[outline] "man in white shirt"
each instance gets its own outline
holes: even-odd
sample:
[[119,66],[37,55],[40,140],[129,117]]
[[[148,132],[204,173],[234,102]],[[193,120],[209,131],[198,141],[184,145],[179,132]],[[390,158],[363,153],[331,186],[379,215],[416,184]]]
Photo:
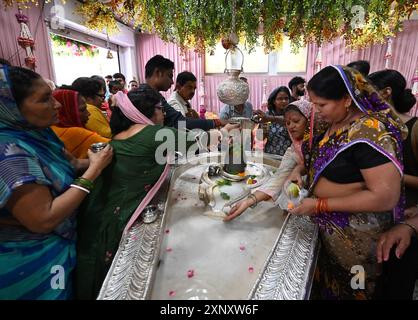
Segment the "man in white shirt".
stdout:
[[194,96],[197,85],[196,86],[197,80],[196,78],[191,72],[186,71],[179,73],[176,79],[176,83],[175,90],[172,94],[167,102],[177,111],[180,112],[183,116],[193,118],[199,118],[199,116],[195,110],[191,106],[189,102]]

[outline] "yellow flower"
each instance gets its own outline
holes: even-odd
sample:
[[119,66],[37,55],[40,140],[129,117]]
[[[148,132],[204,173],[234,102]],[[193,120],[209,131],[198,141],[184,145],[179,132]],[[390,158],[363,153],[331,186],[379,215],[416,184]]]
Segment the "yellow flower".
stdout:
[[364,121],[364,125],[370,128],[376,129],[376,131],[379,127],[379,123],[377,119],[369,119],[371,118],[368,119]]
[[329,138],[328,136],[324,137],[319,143],[319,147],[321,147],[326,143],[328,142]]
[[362,91],[368,84],[367,82],[362,75],[358,72],[359,73],[355,73],[354,76],[356,84],[357,88]]
[[338,136],[343,132],[343,128],[341,128],[336,131],[336,136]]

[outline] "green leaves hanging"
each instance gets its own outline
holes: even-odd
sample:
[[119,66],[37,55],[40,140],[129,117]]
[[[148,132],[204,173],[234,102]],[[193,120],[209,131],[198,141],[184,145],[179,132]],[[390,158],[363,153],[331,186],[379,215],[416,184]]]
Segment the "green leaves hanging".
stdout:
[[[139,27],[144,31],[156,33],[165,41],[175,42],[183,49],[192,48],[200,53],[212,48],[222,37],[227,37],[234,31],[240,38],[242,43],[250,50],[261,40],[266,53],[280,46],[284,35],[288,35],[295,50],[311,42],[323,43],[342,35],[353,49],[384,41],[388,37],[400,30],[403,20],[418,8],[418,1],[414,0],[325,0],[236,0],[236,28],[232,31],[233,0],[113,0],[107,1],[85,0],[80,5],[78,12],[85,17],[86,25],[90,28],[101,31],[105,28],[109,33],[117,31],[116,18],[134,27]],[[3,0],[6,4],[26,2],[23,0]]]

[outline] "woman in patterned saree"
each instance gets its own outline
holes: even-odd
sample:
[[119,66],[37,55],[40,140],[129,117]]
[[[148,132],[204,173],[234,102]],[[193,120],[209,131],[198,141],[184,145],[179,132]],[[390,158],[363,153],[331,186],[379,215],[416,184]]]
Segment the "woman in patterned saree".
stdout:
[[62,143],[49,127],[56,122],[60,105],[53,97],[51,89],[39,74],[27,69],[0,65],[0,299],[12,300],[17,299],[70,299],[72,291],[72,273],[75,263],[75,232],[74,215],[78,206],[87,194],[88,189],[83,187],[74,179],[75,171],[72,165],[76,165],[78,169],[87,169],[82,176],[84,182],[94,180],[111,160],[112,154],[110,147],[97,154],[90,154],[90,160],[79,161],[68,155],[72,162],[67,160]]
[[291,180],[300,181],[301,174],[307,173],[310,197],[303,200],[299,206],[291,210],[290,214],[311,216],[313,221],[319,225],[322,245],[315,276],[314,292],[327,299],[369,299],[373,295],[376,279],[380,272],[375,255],[376,242],[382,232],[403,219],[404,199],[401,195],[402,163],[402,135],[406,133],[402,123],[375,90],[359,72],[351,68],[338,66],[328,66],[318,73],[308,82],[308,89],[311,100],[320,118],[328,124],[327,128],[318,130],[311,139],[307,134],[302,147],[305,163],[297,166],[291,176]]

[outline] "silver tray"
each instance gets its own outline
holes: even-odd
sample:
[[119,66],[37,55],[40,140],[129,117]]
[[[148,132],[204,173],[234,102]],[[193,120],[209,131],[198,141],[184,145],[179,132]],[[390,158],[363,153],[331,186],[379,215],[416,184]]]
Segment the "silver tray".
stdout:
[[[270,203],[262,203],[257,208],[228,224],[197,214],[193,215],[179,209],[187,210],[185,204],[187,200],[173,201],[178,196],[171,191],[179,186],[188,189],[184,182],[191,178],[186,174],[202,163],[183,164],[173,169],[166,182],[152,201],[160,207],[164,206],[164,211],[153,223],[145,224],[140,219],[123,238],[97,299],[110,300],[174,299],[308,299],[319,245],[317,227],[306,218],[285,216]],[[230,242],[234,240],[234,235],[239,239],[251,239],[246,244],[242,256],[238,247],[230,251]],[[219,159],[218,153],[200,156],[208,164]],[[204,242],[205,235],[212,231],[214,242],[210,245]],[[192,222],[200,221],[209,220],[196,228],[191,228]],[[195,271],[194,277],[187,277],[188,266]],[[267,157],[263,159],[267,167],[275,162]],[[248,263],[253,263],[253,272],[247,272]],[[237,270],[228,271],[236,261]],[[194,237],[188,241],[183,240],[189,235]],[[195,255],[189,255],[188,251],[194,251]],[[190,219],[182,221],[182,216]],[[172,244],[172,252],[167,251]],[[203,209],[195,208],[196,212]],[[165,230],[171,230],[168,235]],[[179,253],[183,249],[186,253]],[[183,233],[185,238],[180,238]]]

